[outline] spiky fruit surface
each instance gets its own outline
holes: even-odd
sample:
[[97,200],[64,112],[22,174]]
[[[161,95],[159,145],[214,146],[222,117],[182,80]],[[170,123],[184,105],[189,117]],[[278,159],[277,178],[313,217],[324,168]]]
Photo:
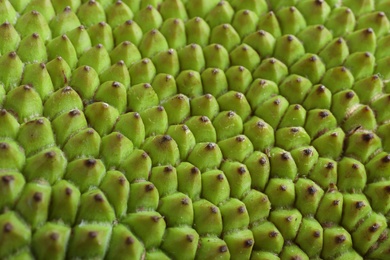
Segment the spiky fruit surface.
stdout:
[[0,259],[202,259],[346,259],[390,259],[390,74],[389,28],[390,0],[49,0],[0,0]]

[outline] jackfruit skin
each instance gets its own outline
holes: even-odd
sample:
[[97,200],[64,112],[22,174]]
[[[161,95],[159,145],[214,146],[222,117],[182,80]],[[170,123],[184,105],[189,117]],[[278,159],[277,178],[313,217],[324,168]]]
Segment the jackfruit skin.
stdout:
[[390,1],[386,0],[245,0],[1,0],[0,5],[0,259],[213,259],[390,259],[390,243],[388,223],[390,207],[390,74],[389,29]]

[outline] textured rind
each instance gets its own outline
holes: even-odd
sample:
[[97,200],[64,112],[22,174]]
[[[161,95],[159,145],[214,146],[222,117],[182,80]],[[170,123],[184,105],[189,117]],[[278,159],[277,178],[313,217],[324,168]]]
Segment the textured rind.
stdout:
[[0,259],[7,259],[266,259],[390,259],[390,242],[388,224],[390,205],[390,117],[389,28],[390,0],[287,0],[118,0],[1,0],[0,5]]

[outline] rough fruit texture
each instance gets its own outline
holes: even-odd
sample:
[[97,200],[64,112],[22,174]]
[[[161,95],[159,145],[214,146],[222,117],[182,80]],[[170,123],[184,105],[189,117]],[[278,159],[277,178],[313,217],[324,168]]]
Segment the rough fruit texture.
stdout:
[[0,259],[179,259],[305,259],[390,260],[390,120],[390,41],[390,0],[53,0],[0,0]]

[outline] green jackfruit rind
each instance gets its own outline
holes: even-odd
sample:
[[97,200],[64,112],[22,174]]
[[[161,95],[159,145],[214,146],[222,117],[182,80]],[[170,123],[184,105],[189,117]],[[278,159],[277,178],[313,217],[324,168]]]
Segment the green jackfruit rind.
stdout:
[[[387,0],[373,1],[306,0],[266,1],[147,0],[143,1],[17,0],[7,0],[0,3],[0,68],[0,171],[0,185],[5,198],[0,199],[0,218],[14,210],[30,237],[17,246],[9,246],[0,258],[19,259],[44,258],[43,254],[80,258],[143,257],[149,259],[164,258],[284,258],[289,257],[336,259],[386,258],[387,224],[383,216],[389,212],[388,188],[389,114],[387,109],[389,88],[387,68],[390,60],[386,47],[389,25]],[[282,211],[299,211],[306,223],[288,231],[279,224],[284,221]],[[73,230],[68,244],[55,235],[48,237],[45,232],[54,223]],[[44,196],[36,195],[34,201],[43,205],[41,210],[24,207],[39,185]],[[161,224],[148,232],[139,227],[139,222],[150,223],[146,212],[153,212],[152,220]],[[88,181],[86,166],[74,167],[81,162],[91,165],[98,161],[99,169]],[[154,97],[137,99],[142,95],[137,86],[149,85]],[[176,144],[161,150],[161,137],[169,134]],[[102,237],[93,230],[78,231],[81,225],[97,228],[108,224]],[[316,218],[322,226],[320,236],[312,232],[317,225],[305,219]],[[0,226],[0,241],[13,229],[8,225]],[[84,235],[91,237],[84,252],[78,248]],[[177,213],[176,204],[187,205],[189,210]],[[74,90],[68,97],[57,94],[70,87]],[[293,139],[291,132],[297,129],[305,137]],[[44,128],[26,126],[42,119]],[[119,92],[112,91],[112,81],[121,84]],[[103,102],[108,103],[109,113],[99,109]],[[318,243],[311,248],[305,244],[315,238]],[[51,250],[50,243],[57,243],[59,252]],[[208,117],[206,125],[193,122]],[[266,229],[266,221],[279,229]],[[198,209],[192,221],[192,208]],[[268,239],[260,246],[262,236]],[[192,137],[180,135],[188,132]],[[155,231],[157,237],[148,236]],[[273,231],[267,234],[262,228]]]

